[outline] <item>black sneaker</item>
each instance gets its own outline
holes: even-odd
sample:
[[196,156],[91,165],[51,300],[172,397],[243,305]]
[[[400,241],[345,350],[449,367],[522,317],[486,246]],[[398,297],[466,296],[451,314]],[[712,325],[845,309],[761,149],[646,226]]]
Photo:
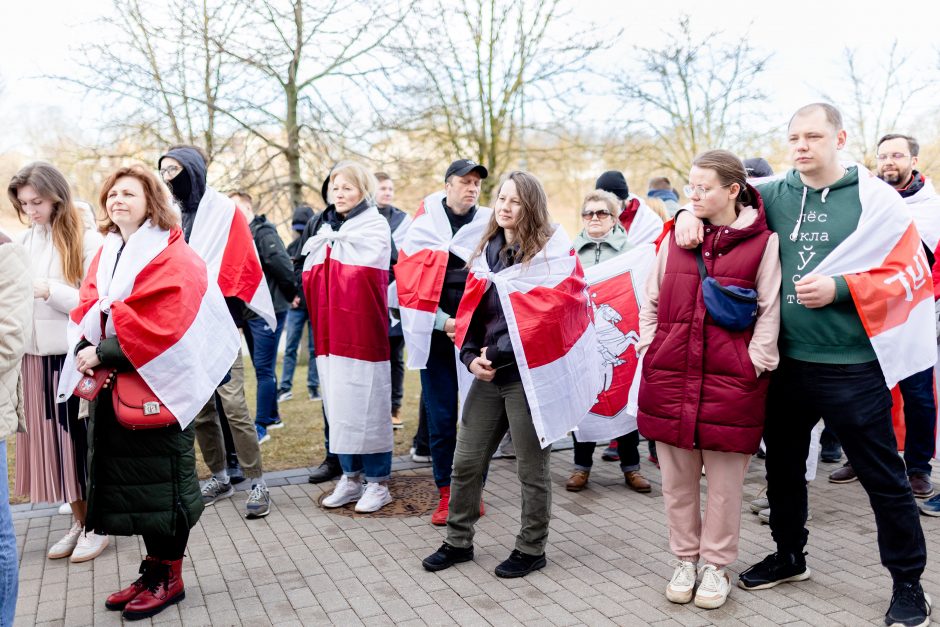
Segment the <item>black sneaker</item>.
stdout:
[[458,563],[470,561],[473,559],[474,551],[473,546],[465,548],[460,548],[449,545],[445,541],[437,551],[423,560],[422,564],[425,569],[432,572],[442,570],[450,567]]
[[333,480],[342,475],[342,470],[339,462],[326,459],[308,476],[308,482],[315,484]]
[[810,578],[810,569],[806,566],[804,553],[773,553],[760,562],[748,568],[739,575],[738,586],[746,590],[758,590],[771,588],[781,583],[803,581]]
[[931,612],[931,599],[923,590],[920,583],[894,583],[891,602],[888,611],[885,616],[885,624],[890,627],[920,627],[928,625]]
[[513,578],[522,577],[534,571],[545,567],[546,563],[545,554],[535,556],[523,553],[518,550],[513,550],[510,556],[495,568],[495,573],[498,577],[507,578]]

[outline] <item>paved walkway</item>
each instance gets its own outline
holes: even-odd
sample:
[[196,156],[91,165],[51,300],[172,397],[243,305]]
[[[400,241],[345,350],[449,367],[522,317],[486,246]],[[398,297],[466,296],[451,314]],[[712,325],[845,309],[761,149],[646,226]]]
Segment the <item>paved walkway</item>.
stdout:
[[[429,525],[429,517],[369,519],[331,515],[317,507],[317,498],[332,487],[306,484],[306,469],[272,474],[268,480],[276,508],[262,521],[245,521],[240,515],[244,493],[209,508],[193,531],[185,567],[186,600],[154,618],[152,624],[199,625],[439,625],[579,625],[837,625],[880,624],[890,598],[890,579],[879,563],[873,517],[859,483],[837,486],[824,480],[834,464],[823,464],[810,490],[811,509],[809,562],[814,574],[810,581],[752,593],[735,588],[725,607],[712,611],[670,604],[662,593],[671,571],[658,470],[644,462],[644,471],[654,484],[652,495],[639,495],[626,490],[616,464],[597,461],[589,490],[573,495],[562,487],[570,469],[571,451],[554,452],[554,502],[547,568],[523,579],[499,580],[491,571],[511,550],[518,523],[520,493],[513,460],[494,461],[485,495],[487,514],[477,526],[476,560],[436,574],[424,572],[419,561],[442,543],[443,529]],[[143,548],[138,538],[112,537],[112,546],[93,563],[77,564],[45,559],[46,548],[63,534],[70,521],[53,510],[21,507],[14,514],[21,564],[17,625],[119,625],[119,614],[103,608],[106,595],[135,579]],[[735,572],[772,550],[769,529],[748,512],[743,517],[741,553]],[[754,459],[745,488],[746,498],[755,497],[762,484],[763,462]],[[923,580],[927,591],[940,599],[940,568],[933,559]],[[940,519],[922,517],[932,557],[937,555]],[[401,473],[430,474],[429,468],[397,461]]]

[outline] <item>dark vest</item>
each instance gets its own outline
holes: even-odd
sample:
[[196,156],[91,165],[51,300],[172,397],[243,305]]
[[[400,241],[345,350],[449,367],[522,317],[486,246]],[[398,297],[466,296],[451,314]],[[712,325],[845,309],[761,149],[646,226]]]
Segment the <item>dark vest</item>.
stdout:
[[[718,326],[706,312],[694,251],[678,248],[671,233],[668,237],[669,253],[660,291],[656,334],[644,357],[639,397],[638,427],[644,437],[684,449],[699,449],[753,454],[757,450],[763,431],[769,372],[757,378],[747,350],[753,330],[730,331]],[[741,229],[706,224],[703,255],[709,274],[725,285],[755,288],[757,271],[771,233],[767,227],[762,201],[758,203],[758,218],[751,226]]]

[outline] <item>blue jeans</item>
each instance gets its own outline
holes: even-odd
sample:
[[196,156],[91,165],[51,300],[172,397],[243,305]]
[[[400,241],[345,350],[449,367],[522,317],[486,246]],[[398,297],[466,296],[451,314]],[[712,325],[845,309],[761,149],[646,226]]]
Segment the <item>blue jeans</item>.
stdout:
[[434,331],[432,337],[426,369],[420,370],[423,398],[427,416],[428,440],[434,478],[438,488],[450,486],[452,469],[457,437],[458,407],[458,385],[454,345],[443,332]]
[[272,330],[262,318],[258,317],[246,321],[245,329],[250,337],[248,343],[250,355],[256,372],[257,386],[257,392],[255,422],[262,425],[269,424],[279,418],[277,403],[277,382],[275,369],[278,344],[287,314],[286,310],[276,314],[277,328]]
[[357,475],[363,472],[367,482],[383,482],[389,480],[391,472],[392,451],[384,453],[362,454],[338,454],[340,464],[345,475]]
[[5,440],[0,439],[0,627],[7,627],[13,625],[18,588],[18,564],[15,534],[9,502],[9,493],[7,469],[7,449]]
[[278,389],[278,394],[292,390],[292,382],[296,365],[299,348],[304,328],[308,329],[308,347],[309,361],[307,381],[308,390],[313,391],[318,389],[319,385],[318,374],[315,359],[315,352],[312,327],[310,323],[308,310],[304,307],[287,310],[286,327],[286,344],[281,377]]
[[930,368],[922,372],[917,373],[899,382],[899,386],[903,400],[903,409],[906,431],[904,457],[908,476],[916,473],[931,473],[930,461],[934,454],[935,443],[934,434],[937,413],[934,395],[934,369]]

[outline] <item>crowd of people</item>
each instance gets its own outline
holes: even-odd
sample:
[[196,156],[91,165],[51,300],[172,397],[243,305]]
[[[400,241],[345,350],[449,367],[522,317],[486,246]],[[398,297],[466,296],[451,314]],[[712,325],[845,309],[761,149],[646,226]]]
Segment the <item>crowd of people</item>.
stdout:
[[[395,429],[400,429],[405,367],[420,370],[421,402],[412,458],[430,463],[439,503],[429,522],[446,528],[445,541],[421,566],[435,572],[474,558],[474,527],[486,510],[483,496],[490,460],[512,451],[521,488],[520,526],[513,550],[494,570],[498,577],[522,577],[545,566],[552,507],[551,445],[570,434],[575,444],[568,492],[587,490],[597,443],[605,447],[604,458],[619,461],[626,488],[644,495],[653,488],[641,469],[640,437],[648,442],[650,461],[659,465],[674,572],[663,588],[669,601],[711,609],[725,604],[735,579],[745,474],[753,454],[766,456],[767,494],[755,507],[766,512],[775,551],[738,575],[737,587],[753,591],[807,579],[807,476],[821,432],[824,461],[849,460],[829,480],[862,482],[874,512],[881,560],[894,580],[886,625],[928,625],[931,601],[920,584],[927,553],[918,513],[940,515],[930,476],[937,418],[933,389],[937,331],[932,271],[940,237],[940,196],[917,168],[919,145],[913,137],[891,133],[878,142],[876,174],[839,157],[847,138],[838,110],[818,102],[798,109],[787,125],[792,169],[775,177],[767,161],[709,149],[690,163],[684,206],[668,178],[654,177],[644,198],[631,193],[622,171],[602,172],[580,206],[582,229],[574,241],[551,220],[546,192],[535,174],[519,170],[501,174],[488,208],[480,202],[487,167],[459,158],[444,171],[443,189],[427,195],[413,215],[395,207],[393,178],[353,160],[336,163],[321,186],[324,211],[296,207],[288,246],[245,190],[222,194],[207,184],[208,157],[196,146],[172,146],[152,169],[135,164],[112,171],[101,188],[96,210],[74,198],[68,180],[55,166],[40,161],[23,167],[8,184],[9,202],[28,228],[16,238],[0,237],[0,467],[6,472],[4,439],[16,434],[15,494],[36,502],[65,502],[74,522],[48,552],[49,559],[92,560],[108,548],[109,535],[142,535],[146,549],[139,578],[104,601],[128,621],[152,616],[185,597],[181,568],[190,532],[205,508],[234,494],[234,484],[247,481],[246,519],[264,518],[273,506],[263,475],[262,446],[283,423],[277,404],[293,399],[293,380],[303,334],[308,335],[307,397],[321,401],[326,458],[309,474],[310,483],[336,482],[320,505],[369,514],[389,505]],[[7,493],[0,495],[0,625],[11,623],[16,596],[16,551]],[[903,397],[906,434],[902,459],[893,427],[891,389],[897,384]],[[243,341],[257,379],[254,418],[245,397]],[[196,444],[212,475],[200,485],[196,473]],[[278,346],[287,329],[281,377],[276,374]]]

